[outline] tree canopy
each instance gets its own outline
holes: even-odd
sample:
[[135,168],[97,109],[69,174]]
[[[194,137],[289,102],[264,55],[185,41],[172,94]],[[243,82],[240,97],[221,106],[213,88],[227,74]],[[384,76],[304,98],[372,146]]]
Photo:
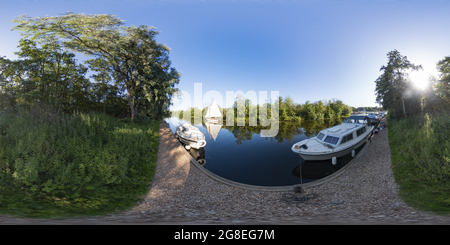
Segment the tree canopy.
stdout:
[[21,16],[13,21],[19,24],[12,29],[19,30],[23,35],[31,40],[46,44],[47,43],[58,44],[68,50],[81,53],[88,56],[93,56],[95,61],[90,61],[91,67],[100,67],[94,63],[102,64],[105,68],[101,70],[97,69],[98,75],[106,79],[105,73],[109,73],[109,77],[116,79],[117,86],[126,88],[126,96],[133,121],[134,115],[141,112],[155,120],[169,115],[169,107],[171,103],[171,98],[179,91],[175,87],[179,82],[180,74],[171,65],[168,54],[170,49],[166,45],[157,43],[155,37],[158,33],[154,27],[144,26],[123,26],[124,21],[112,15],[94,15],[76,14],[68,12],[64,15],[55,17],[30,17],[26,15]]
[[421,65],[415,65],[410,62],[407,57],[400,54],[396,49],[387,54],[388,59],[388,63],[385,67],[384,64],[379,70],[383,72],[375,82],[377,86],[375,90],[377,95],[376,102],[381,104],[385,109],[390,109],[392,113],[398,117],[401,112],[403,112],[403,116],[406,117],[407,106],[410,113],[414,113],[418,110],[420,110],[420,96],[413,96],[416,91],[412,87],[412,85],[408,78],[408,73],[414,70],[422,69]]

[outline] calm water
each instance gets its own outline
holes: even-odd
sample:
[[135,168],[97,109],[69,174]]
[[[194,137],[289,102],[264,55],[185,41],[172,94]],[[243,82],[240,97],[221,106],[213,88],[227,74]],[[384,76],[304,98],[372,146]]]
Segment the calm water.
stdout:
[[[189,149],[190,154],[209,171],[226,179],[246,184],[262,186],[283,186],[309,182],[323,178],[335,172],[347,164],[353,158],[349,155],[337,159],[337,165],[332,165],[331,160],[305,162],[300,166],[300,156],[291,150],[292,145],[300,141],[315,135],[321,130],[341,123],[341,120],[329,121],[325,120],[320,122],[303,122],[299,123],[281,122],[278,135],[274,137],[260,137],[260,132],[264,127],[234,126],[226,126],[225,121],[223,125],[208,129],[204,123],[196,125],[205,135],[207,143],[205,147],[199,150]],[[180,122],[179,118],[173,117],[166,120],[174,134]]]

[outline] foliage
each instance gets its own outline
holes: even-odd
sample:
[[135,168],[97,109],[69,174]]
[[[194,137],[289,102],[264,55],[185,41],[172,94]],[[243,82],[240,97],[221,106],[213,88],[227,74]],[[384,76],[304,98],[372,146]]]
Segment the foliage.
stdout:
[[94,56],[98,63],[104,64],[105,69],[97,70],[103,78],[103,73],[109,73],[109,77],[113,78],[126,90],[126,94],[133,121],[135,114],[142,112],[146,113],[153,120],[162,118],[169,115],[169,107],[171,103],[171,97],[179,91],[174,86],[179,83],[180,74],[172,67],[168,57],[169,48],[163,44],[159,44],[155,41],[155,37],[158,33],[153,27],[143,26],[123,26],[123,21],[113,15],[96,15],[74,14],[69,12],[64,15],[55,17],[31,17],[23,15],[13,21],[19,24],[12,29],[22,31],[23,35],[45,43],[60,43],[62,47],[90,56]]
[[431,96],[431,102],[434,108],[438,107],[439,109],[448,111],[450,103],[450,56],[446,56],[441,60],[437,63],[437,68],[440,73],[439,79],[433,79],[433,77],[428,90]]
[[421,65],[414,65],[408,60],[406,56],[403,56],[396,50],[387,53],[388,63],[385,67],[384,64],[380,69],[383,73],[375,80],[376,86],[375,90],[377,95],[376,101],[381,104],[384,108],[388,109],[391,115],[397,118],[402,117],[406,117],[408,111],[408,114],[416,114],[421,111],[420,102],[421,96],[418,90],[414,89],[411,83],[408,79],[408,73],[415,70],[422,69]]
[[402,120],[389,119],[388,123],[389,127],[389,142],[391,150],[391,156],[395,179],[400,185],[400,194],[406,202],[415,207],[424,210],[444,214],[450,214],[450,201],[448,193],[450,193],[450,126],[449,119],[450,113],[421,114],[412,116]]
[[[273,103],[265,103],[262,105],[254,105],[251,100],[245,98],[239,94],[238,94],[232,107],[225,109],[220,108],[223,116],[223,120],[233,119],[238,122],[238,125],[242,126],[246,125],[255,126],[259,123],[272,119],[278,119],[281,121],[291,121],[298,122],[302,120],[313,120],[336,119],[350,116],[353,110],[352,107],[346,106],[341,100],[335,99],[327,101],[318,101],[314,103],[307,101],[303,105],[299,104],[296,104],[290,96],[283,97],[279,96],[277,100]],[[183,118],[189,121],[189,116],[194,119],[195,111],[200,109],[194,107],[184,111],[177,111],[172,114],[180,118]],[[278,107],[279,115],[275,115],[272,118],[272,107]],[[261,110],[266,111],[266,119],[262,118]],[[202,110],[203,116],[207,112],[207,106]],[[230,113],[227,118],[227,112]],[[231,113],[233,117],[230,119]]]
[[[71,115],[59,114],[53,109],[46,107],[34,107],[32,111],[22,110],[18,113],[4,112],[0,118],[0,177],[0,185],[1,193],[15,193],[11,196],[0,195],[0,213],[16,214],[32,217],[40,217],[69,216],[92,212],[104,213],[128,208],[136,203],[148,190],[148,186],[154,175],[159,141],[159,122],[151,122],[144,124],[126,123],[105,115],[93,113],[86,114],[78,113]],[[39,210],[31,208],[34,204],[41,206]],[[60,210],[56,214],[52,214],[54,208]]]

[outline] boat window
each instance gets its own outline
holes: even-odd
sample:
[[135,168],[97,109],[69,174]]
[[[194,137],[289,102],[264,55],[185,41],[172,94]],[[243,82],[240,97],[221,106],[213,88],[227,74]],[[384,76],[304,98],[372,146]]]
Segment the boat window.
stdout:
[[357,133],[357,136],[361,135],[363,132],[363,128],[359,129],[358,129],[356,133]]
[[339,137],[329,136],[327,136],[324,141],[325,142],[333,144],[337,144],[338,140],[339,142]]
[[364,133],[365,131],[366,133],[366,128],[364,127],[358,130],[357,131],[357,136],[358,136]]
[[341,143],[344,143],[348,141],[353,139],[353,134],[349,134],[349,135],[344,136]]
[[322,140],[324,136],[324,134],[322,133],[318,133],[320,134],[316,137],[320,140]]
[[344,123],[355,123],[355,119],[346,119],[345,118]]

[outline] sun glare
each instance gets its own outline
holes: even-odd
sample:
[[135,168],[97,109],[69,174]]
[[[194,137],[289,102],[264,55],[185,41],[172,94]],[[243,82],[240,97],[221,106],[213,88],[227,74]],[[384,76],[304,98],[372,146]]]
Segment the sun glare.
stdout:
[[414,71],[409,74],[410,79],[416,87],[422,90],[424,90],[427,86],[429,77],[431,74],[425,70],[420,70],[418,71]]

